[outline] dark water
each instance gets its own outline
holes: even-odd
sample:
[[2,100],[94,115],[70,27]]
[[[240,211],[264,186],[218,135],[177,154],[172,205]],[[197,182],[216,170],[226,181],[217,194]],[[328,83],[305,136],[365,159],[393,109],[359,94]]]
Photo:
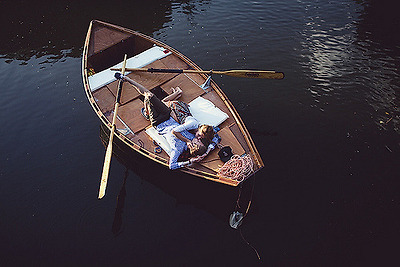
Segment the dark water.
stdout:
[[[268,266],[398,266],[400,183],[400,122],[399,99],[400,26],[395,1],[352,0],[332,1],[199,1],[150,1],[93,1],[88,3],[64,1],[45,2],[39,5],[33,1],[0,1],[1,40],[0,45],[0,136],[0,258],[2,266],[51,266],[60,265],[191,266],[195,265],[253,266],[261,263]],[[140,158],[113,160],[106,196],[103,200],[96,200],[105,150],[100,137],[100,123],[86,99],[81,80],[81,51],[90,19],[98,19],[135,29],[165,42],[179,50],[205,69],[271,69],[285,72],[286,76],[282,81],[240,79],[229,77],[214,77],[235,105],[250,131],[266,165],[257,175],[251,208],[241,228],[242,234],[260,254],[260,262],[251,247],[245,244],[239,231],[229,228],[228,219],[236,204],[237,190],[160,168]],[[249,198],[253,181],[249,180],[244,186],[242,198]]]

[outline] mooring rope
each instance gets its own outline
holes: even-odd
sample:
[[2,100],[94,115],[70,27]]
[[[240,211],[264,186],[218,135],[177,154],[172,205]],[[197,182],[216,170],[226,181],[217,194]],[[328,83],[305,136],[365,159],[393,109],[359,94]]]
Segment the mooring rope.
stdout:
[[[243,229],[239,228],[239,231],[242,239],[246,244],[252,248],[256,255],[259,261],[260,260],[261,262],[261,258],[256,248],[248,241],[247,241],[243,235],[242,230]],[[255,174],[253,174],[253,182],[252,189],[249,202],[246,210],[242,220],[246,217],[249,211],[252,201],[255,185]],[[240,208],[239,202],[241,194],[242,187],[241,186],[239,193],[236,205],[237,208]]]
[[[226,165],[236,169],[233,171],[226,172],[232,177],[238,177],[244,174],[246,175],[242,177],[246,177],[251,174],[253,175],[253,183],[249,201],[245,212],[241,219],[241,222],[235,228],[239,227],[241,223],[247,215],[249,211],[252,201],[255,185],[255,173],[253,169],[253,165],[250,157],[246,158],[235,155],[231,158],[232,162]],[[242,232],[242,228],[239,228],[240,235],[242,239],[248,246],[252,248],[256,255],[261,262],[261,258],[257,250],[250,242],[246,240]],[[241,183],[238,194],[238,197],[236,201],[236,206],[237,214],[240,207],[240,200],[242,192],[243,187],[243,183]],[[244,158],[241,160],[237,159],[239,158]],[[225,169],[224,172],[225,174]],[[245,178],[240,178],[243,179]]]
[[244,237],[242,233],[241,229],[240,227],[239,231],[243,241],[249,246],[251,247],[256,254],[256,255],[259,261],[260,260],[261,262],[261,258],[256,248],[247,241]]

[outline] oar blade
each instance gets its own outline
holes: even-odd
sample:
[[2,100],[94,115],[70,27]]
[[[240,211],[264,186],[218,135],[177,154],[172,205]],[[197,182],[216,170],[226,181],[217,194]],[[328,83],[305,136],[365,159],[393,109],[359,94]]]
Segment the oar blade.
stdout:
[[283,79],[284,77],[284,73],[280,72],[271,71],[253,70],[228,70],[230,71],[225,71],[220,74],[224,74],[230,76],[244,78],[250,78],[269,79]]
[[[108,178],[109,174],[110,165],[112,156],[112,140],[110,140],[106,151],[105,157],[102,174],[99,192],[98,198],[100,199],[104,197],[107,185]],[[112,136],[110,133],[110,139],[112,139],[113,134]]]

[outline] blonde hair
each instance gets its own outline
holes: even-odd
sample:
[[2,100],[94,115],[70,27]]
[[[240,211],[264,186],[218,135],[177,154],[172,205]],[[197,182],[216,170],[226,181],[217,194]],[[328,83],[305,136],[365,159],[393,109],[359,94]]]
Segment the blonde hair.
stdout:
[[214,136],[214,130],[212,126],[208,125],[201,125],[198,130],[202,132],[204,136],[205,146],[208,146],[211,142]]

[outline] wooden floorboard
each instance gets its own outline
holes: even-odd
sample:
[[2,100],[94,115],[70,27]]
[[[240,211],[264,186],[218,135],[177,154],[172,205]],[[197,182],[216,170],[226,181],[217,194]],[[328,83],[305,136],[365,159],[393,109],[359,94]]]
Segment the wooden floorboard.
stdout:
[[189,69],[190,66],[183,61],[178,57],[172,54],[168,55],[168,56],[161,59],[160,60],[165,66],[165,68],[170,69]]
[[107,48],[114,44],[119,42],[129,37],[131,35],[126,33],[103,27],[98,27],[94,26],[92,30],[92,40],[95,40],[95,42],[90,42],[91,46],[89,48],[89,55],[91,55]]
[[126,124],[131,128],[134,133],[136,133],[142,130],[147,127],[150,123],[149,121],[145,119],[141,113],[141,109],[143,106],[143,102],[138,98],[136,98],[136,99],[124,105],[120,106],[119,111],[119,115]]
[[103,87],[93,92],[93,96],[100,109],[103,112],[101,113],[106,113],[111,111],[114,110],[115,104],[115,98],[113,94],[109,91],[107,87]]
[[238,141],[238,142],[242,144],[242,146],[244,149],[246,153],[250,153],[250,149],[243,135],[240,130],[238,125],[237,124],[233,124],[229,126],[229,127],[231,131],[234,135]]
[[191,78],[190,80],[186,74],[179,74],[179,75],[175,77],[161,86],[162,89],[169,94],[173,93],[172,92],[172,88],[175,88],[179,86],[182,90],[183,91],[182,96],[178,99],[186,103],[190,102],[197,97],[203,94],[204,92],[194,81],[200,82],[204,82],[204,79],[199,75],[191,75],[192,80]]

